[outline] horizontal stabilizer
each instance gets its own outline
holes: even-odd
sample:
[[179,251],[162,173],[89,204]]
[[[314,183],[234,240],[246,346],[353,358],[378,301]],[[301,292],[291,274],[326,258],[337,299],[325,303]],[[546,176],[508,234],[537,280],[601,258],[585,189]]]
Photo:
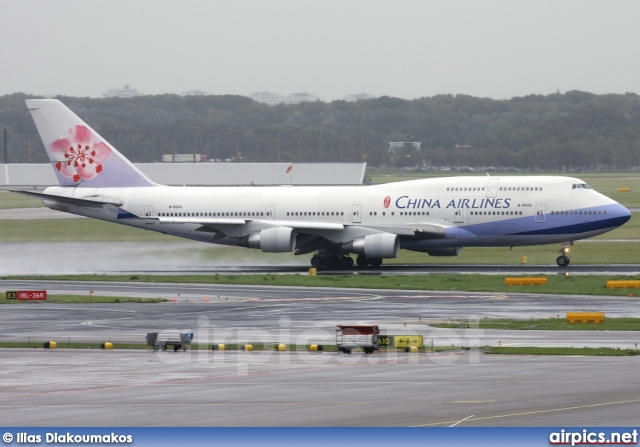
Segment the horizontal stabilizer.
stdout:
[[38,198],[44,200],[51,200],[63,203],[67,203],[85,207],[101,207],[105,205],[121,206],[123,202],[113,199],[106,198],[98,196],[78,198],[41,193],[37,192],[18,190],[8,190],[12,192]]

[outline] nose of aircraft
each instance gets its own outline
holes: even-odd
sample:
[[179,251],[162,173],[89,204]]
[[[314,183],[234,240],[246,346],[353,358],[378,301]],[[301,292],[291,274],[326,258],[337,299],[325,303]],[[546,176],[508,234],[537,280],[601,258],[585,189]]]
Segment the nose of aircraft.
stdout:
[[631,219],[631,212],[624,206],[618,203],[617,204],[613,211],[614,217],[618,226],[622,225]]

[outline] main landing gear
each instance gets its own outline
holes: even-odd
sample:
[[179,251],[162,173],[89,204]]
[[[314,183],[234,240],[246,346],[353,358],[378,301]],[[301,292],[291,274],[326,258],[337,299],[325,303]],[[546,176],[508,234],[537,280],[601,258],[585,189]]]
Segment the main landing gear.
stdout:
[[[353,258],[338,251],[325,250],[317,253],[311,258],[311,266],[315,268],[340,269],[350,269],[354,267],[354,262]],[[371,266],[376,268],[381,266],[383,261],[381,258],[369,258],[362,254],[357,256],[355,263],[360,267],[364,267]]]
[[357,256],[356,262],[358,266],[363,267],[371,266],[376,268],[381,266],[383,261],[381,258],[369,258],[364,255],[365,254],[361,254]]
[[556,260],[558,266],[563,268],[568,266],[570,262],[570,258],[568,255],[569,250],[569,246],[563,246],[559,251],[561,254]]

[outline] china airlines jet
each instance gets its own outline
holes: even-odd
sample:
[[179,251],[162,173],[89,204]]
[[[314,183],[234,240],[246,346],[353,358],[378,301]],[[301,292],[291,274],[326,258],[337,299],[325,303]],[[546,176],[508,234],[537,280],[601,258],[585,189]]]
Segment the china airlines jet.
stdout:
[[630,212],[622,205],[595,191],[580,179],[555,176],[494,177],[474,176],[426,179],[365,186],[175,187],[157,184],[148,178],[110,144],[57,99],[26,100],[60,185],[49,187],[42,193],[18,191],[42,199],[45,205],[52,209],[204,242],[251,248],[271,253],[290,252],[300,255],[314,253],[310,264],[315,267],[350,268],[354,266],[353,253],[358,266],[380,266],[384,259],[397,257],[400,249],[422,252],[432,256],[457,256],[462,247],[507,247],[559,243],[563,247],[556,263],[563,268],[569,264],[568,247],[576,240],[592,237],[615,229],[630,220]]

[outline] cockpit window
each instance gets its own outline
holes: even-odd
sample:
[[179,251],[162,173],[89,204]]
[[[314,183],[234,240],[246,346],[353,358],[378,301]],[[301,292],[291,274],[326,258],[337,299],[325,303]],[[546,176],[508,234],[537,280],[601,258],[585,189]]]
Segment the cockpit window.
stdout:
[[592,189],[589,185],[585,183],[580,183],[582,184],[573,184],[572,189]]

